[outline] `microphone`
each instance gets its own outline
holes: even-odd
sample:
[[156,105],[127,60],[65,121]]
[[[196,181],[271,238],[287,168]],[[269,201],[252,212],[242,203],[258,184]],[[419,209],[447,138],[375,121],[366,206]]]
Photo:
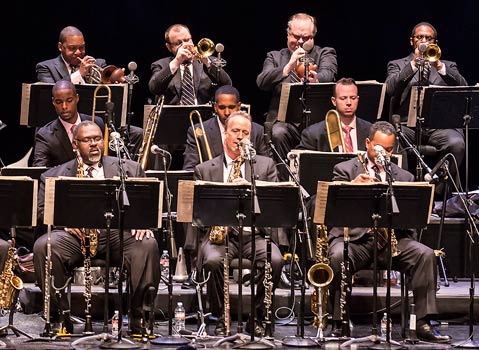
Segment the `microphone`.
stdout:
[[424,54],[427,48],[428,44],[424,43],[420,43],[418,46],[418,49],[421,54]]
[[138,82],[139,80],[137,76],[133,73],[137,70],[137,63],[133,61],[132,61],[128,63],[128,68],[130,72],[128,77],[125,78],[126,82],[130,84],[134,84]]
[[215,47],[215,49],[219,55],[224,51],[224,45],[220,43],[217,43]]
[[110,133],[109,149],[113,150],[111,151],[116,151],[117,153],[124,148],[124,141],[121,137],[120,133],[115,131]]
[[114,125],[114,111],[113,113],[114,107],[114,102],[109,101],[105,103],[105,107],[107,116],[107,121],[106,119],[107,125],[107,126]]
[[219,69],[227,64],[225,60],[221,58],[221,54],[224,50],[224,45],[220,43],[217,43],[215,47],[215,49],[217,53],[216,61],[214,63],[215,66]]
[[424,179],[425,181],[430,182],[438,179],[438,176],[436,174],[439,169],[446,163],[447,159],[450,155],[450,153],[448,153],[437,163],[431,171],[425,174]]
[[389,162],[389,158],[386,153],[386,152],[383,147],[384,146],[379,145],[375,145],[374,148],[377,154],[375,161],[376,165],[385,167],[388,162]]
[[1,130],[7,126],[5,123],[0,120],[0,130]]
[[313,44],[312,43],[308,41],[309,42],[304,43],[302,47],[306,52],[308,52],[313,48]]
[[397,114],[393,114],[391,117],[392,123],[395,127],[396,131],[398,134],[402,131],[401,128],[400,119],[400,115]]
[[241,147],[241,148],[249,161],[250,160],[255,157],[256,153],[256,152],[252,146],[250,140],[245,138],[241,140],[239,144]]
[[150,149],[151,153],[154,154],[159,154],[163,156],[169,156],[170,154],[169,152],[159,147],[158,145],[154,144],[153,144]]

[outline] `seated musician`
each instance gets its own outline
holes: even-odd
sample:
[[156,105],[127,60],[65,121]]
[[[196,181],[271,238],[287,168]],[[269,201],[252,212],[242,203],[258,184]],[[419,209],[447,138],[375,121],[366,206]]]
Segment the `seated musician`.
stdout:
[[[395,230],[396,241],[392,250],[399,253],[392,257],[392,269],[407,275],[414,296],[415,308],[417,319],[417,335],[419,339],[427,342],[446,343],[451,340],[450,336],[440,334],[438,330],[432,328],[430,321],[438,312],[436,300],[437,272],[437,260],[433,250],[421,243],[416,241],[411,230]],[[381,146],[390,158],[396,141],[396,129],[389,123],[382,120],[373,124],[365,144],[367,149],[363,157],[364,163],[360,161],[359,157],[336,164],[333,171],[333,181],[350,181],[354,183],[365,183],[378,181],[377,176],[381,178],[382,183],[386,181],[386,172],[383,166],[377,166],[375,160],[378,155],[375,146]],[[342,228],[334,227],[329,229],[328,237],[329,243],[329,260],[335,276],[329,287],[330,296],[328,306],[333,309],[332,316],[333,322],[332,335],[336,337],[343,335],[341,327],[342,314],[341,309],[341,264],[343,260],[344,233]],[[349,228],[350,241],[349,246],[349,263],[351,276],[357,271],[371,265],[373,257],[373,235],[370,228]],[[391,175],[393,180],[410,182],[414,181],[414,176],[391,162]],[[388,261],[385,255],[386,249],[381,249],[378,253],[378,261]]]
[[[102,179],[120,176],[119,158],[108,156],[103,156],[103,137],[100,127],[91,121],[82,121],[75,129],[73,137],[73,147],[78,156],[70,161],[48,170],[42,174],[39,187],[38,204],[39,220],[43,219],[45,195],[45,181],[47,177],[53,177],[64,176],[75,177],[79,175]],[[131,276],[131,309],[132,317],[130,321],[132,333],[141,333],[141,318],[143,301],[149,287],[155,287],[155,295],[160,280],[159,249],[155,238],[150,230],[123,230],[123,253],[125,265]],[[84,259],[81,246],[84,239],[84,231],[79,228],[70,228],[56,227],[51,234],[51,257],[52,269],[51,273],[56,287],[63,286],[75,267],[82,266]],[[36,278],[42,290],[46,276],[45,265],[47,251],[48,235],[44,234],[36,240],[34,247],[34,259]],[[111,264],[119,267],[121,255],[119,249],[120,239],[118,230],[111,230],[110,241],[111,246],[110,257]],[[64,325],[68,333],[73,333],[73,328],[67,299],[63,294],[60,306],[53,302],[52,309],[59,308],[63,311]],[[129,160],[122,160],[125,173],[129,177],[146,177],[139,163]],[[99,230],[96,257],[102,259],[106,258],[106,230]],[[75,212],[75,206],[70,209]]]
[[[240,143],[242,139],[249,139],[251,134],[251,116],[244,112],[238,111],[231,114],[225,122],[225,130],[224,153],[195,167],[195,179],[208,181],[242,183],[248,184],[252,173],[249,161],[245,161],[241,154]],[[212,272],[207,285],[208,298],[212,314],[219,317],[215,330],[215,334],[220,336],[228,334],[225,322],[224,287],[224,269],[223,261],[225,254],[225,245],[211,240],[209,236],[205,237],[198,254],[199,270],[204,269],[206,274]],[[246,324],[246,331],[254,332],[255,336],[264,336],[265,332],[263,322],[265,309],[264,300],[272,295],[265,295],[265,288],[263,282],[265,276],[264,269],[256,270],[257,276],[257,283],[256,302],[257,318],[254,322],[254,329],[251,329],[252,319]],[[254,172],[258,180],[275,182],[278,178],[274,162],[271,158],[256,155],[254,165]],[[272,272],[271,279],[274,289],[279,281],[282,263],[282,256],[277,246],[272,242],[271,256]],[[227,231],[228,239],[228,261],[239,256],[238,245],[238,232],[231,228]],[[266,262],[266,241],[262,234],[256,233],[255,238],[255,254],[257,262]],[[244,258],[251,259],[251,233],[244,229],[244,244],[242,254]],[[240,173],[232,171],[234,160],[241,161]]]

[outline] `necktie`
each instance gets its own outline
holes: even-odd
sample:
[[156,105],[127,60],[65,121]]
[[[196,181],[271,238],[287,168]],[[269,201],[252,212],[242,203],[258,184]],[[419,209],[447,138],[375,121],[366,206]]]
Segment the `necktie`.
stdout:
[[188,64],[184,66],[184,68],[182,82],[181,94],[181,98],[180,101],[181,105],[194,105],[195,103],[195,98],[193,82],[192,76],[189,68],[190,64]]
[[290,78],[292,83],[296,83],[301,82],[300,78],[298,76],[295,71],[296,70],[292,70],[290,73]]
[[70,129],[71,135],[71,140],[73,143],[74,136],[74,132],[76,128],[76,127],[75,123],[74,125],[72,125]]
[[237,159],[232,162],[232,166],[228,180],[228,182],[230,182],[237,178],[241,178],[242,176],[241,171],[242,159]]
[[345,151],[348,152],[353,152],[353,146],[351,137],[350,132],[352,128],[352,127],[348,125],[343,125],[342,128],[344,132],[344,137]]
[[70,65],[70,74],[72,74],[78,70],[78,66],[74,65]]
[[425,85],[429,83],[429,78],[431,67],[429,61],[426,61],[423,68],[422,72],[422,76],[423,84],[425,84]]
[[86,171],[86,175],[88,178],[92,178],[94,177],[93,174],[94,167],[92,166],[91,166],[87,168]]
[[382,182],[382,179],[380,173],[379,167],[376,165],[375,164],[372,168],[374,171],[375,177],[378,182]]

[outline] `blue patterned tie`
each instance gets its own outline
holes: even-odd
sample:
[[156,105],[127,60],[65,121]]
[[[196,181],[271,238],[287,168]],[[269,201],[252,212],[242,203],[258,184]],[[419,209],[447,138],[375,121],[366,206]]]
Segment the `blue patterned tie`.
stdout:
[[195,98],[193,81],[189,66],[191,65],[187,63],[184,67],[182,82],[181,94],[181,98],[180,101],[181,105],[194,105],[195,103]]

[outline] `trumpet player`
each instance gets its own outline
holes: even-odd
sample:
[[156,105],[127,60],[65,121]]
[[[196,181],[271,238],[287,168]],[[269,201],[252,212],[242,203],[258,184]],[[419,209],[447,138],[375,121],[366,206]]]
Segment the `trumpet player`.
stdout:
[[[418,85],[425,86],[429,85],[450,86],[466,86],[467,82],[460,72],[456,62],[441,59],[441,52],[438,45],[438,34],[433,25],[427,22],[420,22],[413,27],[409,40],[412,50],[408,56],[387,62],[386,92],[391,97],[392,111],[400,116],[401,125],[407,122],[412,87]],[[421,131],[421,145],[434,146],[437,150],[437,155],[433,158],[437,161],[448,153],[452,153],[455,157],[458,167],[462,164],[465,150],[465,141],[462,129],[423,129]],[[402,130],[406,137],[414,144],[415,136],[415,130],[402,125]],[[414,169],[416,164],[414,157],[408,157],[408,169]],[[440,192],[442,186],[436,186],[436,193]],[[451,172],[455,173],[455,169],[451,168]],[[419,76],[422,71],[423,76]],[[428,48],[433,45],[431,50]],[[425,68],[420,69],[421,65]]]
[[[149,89],[152,94],[157,96],[164,95],[165,99],[163,103],[176,105],[183,104],[205,104],[211,101],[217,86],[228,85],[232,84],[231,79],[226,71],[222,68],[214,64],[218,60],[214,57],[210,56],[215,48],[210,46],[209,50],[202,55],[195,46],[189,28],[182,24],[172,24],[165,32],[165,37],[166,47],[171,55],[167,57],[159,59],[151,64],[152,75],[149,81]],[[185,68],[189,71],[193,84],[193,90],[191,99],[185,100],[184,93],[185,89],[183,84]]]
[[[286,159],[288,153],[300,143],[301,126],[283,122],[277,120],[277,116],[279,107],[282,87],[282,83],[293,83],[299,81],[296,71],[299,60],[307,55],[315,69],[310,69],[309,82],[318,83],[331,82],[335,80],[337,72],[337,63],[336,52],[334,48],[317,46],[314,41],[317,33],[316,18],[306,13],[296,13],[289,18],[286,30],[287,36],[287,47],[282,49],[268,52],[264,61],[262,69],[256,79],[257,86],[261,90],[270,92],[271,98],[265,124],[267,130],[271,125],[271,138],[282,159]],[[288,177],[287,169],[279,168],[280,181],[286,181]]]
[[[398,254],[393,254],[392,261],[392,269],[408,275],[416,306],[417,326],[417,335],[420,340],[438,343],[448,343],[451,338],[446,335],[441,335],[438,330],[432,328],[430,322],[438,312],[436,300],[437,272],[436,258],[432,249],[414,239],[413,230],[395,230]],[[365,182],[386,181],[385,169],[381,166],[374,171],[375,160],[378,155],[378,148],[384,150],[388,157],[392,154],[396,138],[395,128],[389,123],[384,121],[380,121],[373,124],[368,137],[365,142],[367,150],[362,164],[359,157],[336,164],[333,171],[333,180],[338,181]],[[329,261],[334,273],[334,278],[330,285],[330,298],[328,305],[332,307],[332,336],[339,337],[343,334],[341,306],[346,302],[342,294],[341,283],[342,275],[341,267],[344,255],[343,228],[331,227],[328,234],[329,244]],[[369,267],[373,261],[374,237],[370,228],[349,228],[349,236],[350,240],[348,250],[350,275],[361,269]],[[394,181],[413,182],[415,176],[391,162],[391,175]],[[378,261],[386,262],[388,258],[385,254],[386,250],[381,248],[378,252]]]

